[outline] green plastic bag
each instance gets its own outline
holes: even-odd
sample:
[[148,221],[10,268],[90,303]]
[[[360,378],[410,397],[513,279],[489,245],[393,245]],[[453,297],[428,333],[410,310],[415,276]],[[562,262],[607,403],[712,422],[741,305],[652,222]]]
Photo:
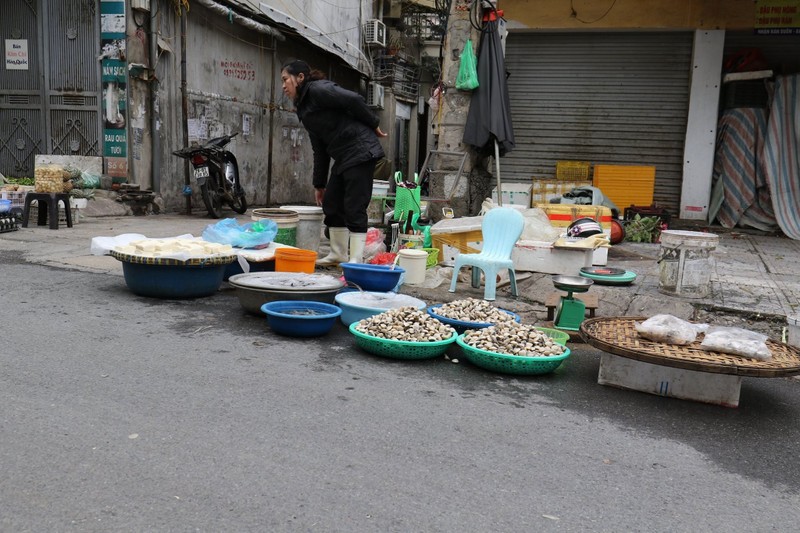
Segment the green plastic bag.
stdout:
[[468,39],[465,44],[460,56],[460,61],[459,70],[456,82],[456,88],[460,90],[465,90],[469,91],[473,90],[479,86],[477,71],[477,61],[472,44],[471,39]]

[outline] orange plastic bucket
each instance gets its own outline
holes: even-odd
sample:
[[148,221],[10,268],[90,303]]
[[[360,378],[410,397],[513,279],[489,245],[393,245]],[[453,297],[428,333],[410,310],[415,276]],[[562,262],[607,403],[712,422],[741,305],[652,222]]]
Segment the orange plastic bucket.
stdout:
[[318,253],[310,250],[291,248],[278,248],[275,252],[275,271],[280,272],[293,272],[314,273],[315,269],[315,263]]

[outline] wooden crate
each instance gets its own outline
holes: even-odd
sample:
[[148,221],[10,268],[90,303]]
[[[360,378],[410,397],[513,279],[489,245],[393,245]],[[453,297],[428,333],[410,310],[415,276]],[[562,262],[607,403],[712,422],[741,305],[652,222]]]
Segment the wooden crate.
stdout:
[[589,174],[591,166],[589,162],[571,161],[558,161],[556,164],[556,179],[567,181],[586,181],[590,179],[590,175]]
[[531,199],[531,205],[542,204],[548,204],[552,198],[559,197],[575,188],[592,185],[592,181],[568,181],[556,179],[535,178],[532,180]]

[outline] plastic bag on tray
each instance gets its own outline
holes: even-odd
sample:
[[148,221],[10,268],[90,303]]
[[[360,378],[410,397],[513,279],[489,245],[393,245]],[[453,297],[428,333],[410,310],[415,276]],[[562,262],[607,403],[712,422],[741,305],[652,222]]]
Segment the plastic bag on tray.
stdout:
[[635,328],[640,336],[651,341],[674,345],[686,345],[694,342],[698,334],[705,330],[708,326],[700,324],[694,324],[671,315],[667,314],[658,314],[640,323],[635,322]]
[[210,242],[225,244],[241,248],[259,248],[266,247],[273,241],[279,230],[275,221],[267,219],[246,223],[240,226],[235,218],[227,218],[206,227],[201,235],[203,239]]
[[762,361],[770,360],[772,356],[771,352],[766,344],[767,336],[762,334],[741,328],[731,327],[713,326],[708,329],[701,344],[701,349],[756,359]]

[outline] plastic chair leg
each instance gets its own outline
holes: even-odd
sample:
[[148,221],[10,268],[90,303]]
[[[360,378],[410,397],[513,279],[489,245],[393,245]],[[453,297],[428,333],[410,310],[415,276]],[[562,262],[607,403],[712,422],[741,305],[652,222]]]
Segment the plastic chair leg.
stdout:
[[496,272],[489,272],[488,269],[485,273],[485,279],[484,300],[490,301],[494,301],[496,298]]
[[456,286],[458,278],[458,275],[460,268],[458,264],[456,264],[453,269],[452,278],[450,287],[449,292],[454,293],[456,290]]
[[517,288],[517,284],[516,280],[515,271],[512,267],[511,269],[508,269],[510,285],[511,292],[514,297],[518,296]]
[[[71,208],[69,199],[68,198],[61,200],[64,205],[65,215],[67,226],[69,228],[73,227],[72,219],[71,214]],[[58,209],[56,207],[56,214],[58,213]],[[58,219],[56,216],[56,222]],[[58,202],[55,203],[58,205]]]
[[474,288],[480,288],[480,279],[481,269],[473,265],[471,268],[471,286]]
[[[58,229],[59,220],[58,219],[58,214],[59,200],[55,197],[51,197],[47,202],[47,209],[49,220],[49,229]],[[40,213],[43,211],[40,207]]]

